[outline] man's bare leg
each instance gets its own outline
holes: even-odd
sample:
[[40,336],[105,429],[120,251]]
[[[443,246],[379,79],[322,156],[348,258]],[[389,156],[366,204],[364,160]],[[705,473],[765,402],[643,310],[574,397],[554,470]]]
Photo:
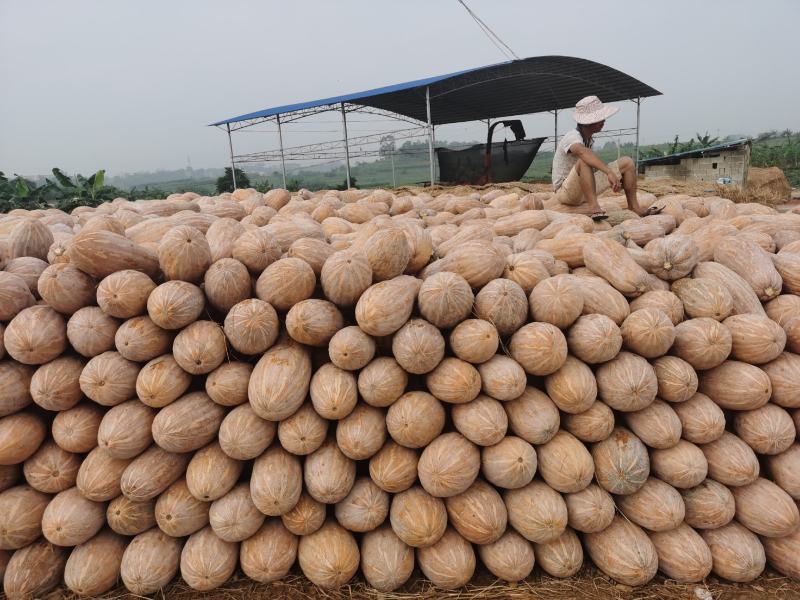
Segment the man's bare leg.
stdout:
[[638,203],[637,192],[637,176],[635,166],[633,161],[630,157],[624,156],[618,159],[617,164],[619,168],[621,176],[621,183],[626,196],[627,204],[630,210],[638,214],[642,212]]
[[596,188],[596,184],[593,171],[584,161],[578,160],[575,167],[578,171],[580,186],[583,197],[586,201],[590,213],[602,213],[603,211],[597,200]]

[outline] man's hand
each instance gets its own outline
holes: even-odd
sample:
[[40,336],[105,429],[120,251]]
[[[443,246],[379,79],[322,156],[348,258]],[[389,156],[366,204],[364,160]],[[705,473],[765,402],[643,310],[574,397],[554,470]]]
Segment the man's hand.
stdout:
[[619,192],[621,189],[621,182],[614,172],[609,169],[606,175],[611,188],[615,192]]

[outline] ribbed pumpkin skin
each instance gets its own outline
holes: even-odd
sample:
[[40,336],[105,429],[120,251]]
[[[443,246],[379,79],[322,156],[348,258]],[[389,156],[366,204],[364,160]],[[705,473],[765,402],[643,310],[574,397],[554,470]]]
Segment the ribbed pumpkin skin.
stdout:
[[550,323],[562,329],[571,325],[582,313],[584,304],[583,295],[580,291],[579,282],[574,277],[567,275],[561,275],[546,279],[538,284],[534,288],[529,297],[529,306],[531,315],[535,320]]
[[558,538],[548,542],[533,544],[536,562],[548,575],[560,578],[566,578],[576,574],[582,566],[584,558],[583,550],[579,538],[571,529],[567,528]]
[[656,548],[644,532],[636,525],[616,516],[611,525],[601,532],[586,534],[584,540],[591,559],[600,569],[620,583],[633,586],[646,584],[654,576],[658,568],[658,557]]
[[177,574],[183,542],[180,538],[172,538],[155,527],[145,532],[136,536],[128,545],[123,554],[120,571],[121,578],[126,588],[133,593],[142,595],[151,594],[165,586]]
[[766,564],[766,558],[764,549],[757,536],[735,521],[719,528],[703,530],[701,535],[711,551],[713,564],[712,569],[715,575],[736,582],[745,582],[752,581],[762,573]]
[[119,577],[121,561],[127,543],[127,539],[115,533],[105,530],[90,540],[76,547],[71,553],[67,561],[64,574],[64,582],[69,589],[78,594],[94,596],[105,593],[115,585]]
[[261,583],[267,583],[278,580],[285,576],[297,558],[298,540],[297,536],[288,531],[278,519],[267,519],[256,533],[241,543],[239,555],[241,566],[245,574],[252,579]]
[[724,320],[724,324],[731,333],[732,343],[731,357],[753,365],[757,365],[770,362],[780,355],[786,344],[787,336],[783,328],[769,318],[759,315],[746,314],[742,315],[735,315]]
[[[499,335],[494,325],[490,322],[479,319],[467,319],[458,324],[452,331],[450,337],[450,346],[454,354],[461,360],[475,364],[483,363],[491,358],[497,351],[499,344]],[[521,365],[524,359],[521,355],[515,358]],[[528,337],[524,335],[520,337]]]
[[384,526],[365,534],[362,539],[360,548],[361,560],[361,569],[367,582],[373,587],[382,592],[390,592],[403,585],[411,575],[414,567],[414,550],[400,540],[390,527]]
[[770,566],[787,576],[796,579],[800,576],[800,530],[796,530],[795,532],[787,536],[780,538],[763,538],[763,544],[767,559],[769,562]]
[[716,280],[709,278],[697,277],[693,279],[685,278],[672,283],[671,289],[682,302],[686,313],[690,318],[712,318],[721,322],[733,312],[733,300],[727,288]]
[[19,485],[10,488],[0,493],[0,506],[3,510],[0,514],[0,550],[15,550],[34,542],[42,534],[41,517],[52,497],[27,485]]
[[352,535],[340,526],[330,521],[311,535],[301,537],[298,548],[298,561],[301,569],[306,577],[317,585],[326,589],[334,589],[340,587],[352,578],[358,568],[360,560],[360,553],[356,542]]
[[[764,478],[758,478],[751,483],[733,488],[732,492],[736,502],[736,519],[751,531],[765,537],[783,537],[795,531],[800,523],[800,517],[797,506],[791,497],[776,484]],[[769,506],[769,510],[764,509]]]
[[615,428],[611,435],[606,439],[594,445],[591,451],[595,467],[595,473],[598,484],[607,491],[614,494],[630,494],[641,488],[647,480],[650,470],[650,460],[644,445],[635,435],[623,428]]
[[716,246],[714,250],[714,261],[727,267],[746,280],[761,301],[768,301],[780,294],[783,284],[782,278],[774,266],[768,254],[755,243],[740,237],[728,237],[722,239]]
[[434,545],[418,549],[417,558],[421,569],[425,576],[437,586],[446,589],[455,589],[463,586],[471,579],[475,569],[475,555],[471,545],[453,529],[447,529],[443,535]]
[[97,278],[103,278],[115,272],[129,269],[139,271],[153,277],[159,272],[159,261],[155,254],[145,248],[118,234],[108,231],[98,230],[77,234],[73,239],[69,247],[68,252],[70,263],[91,276]]
[[18,598],[39,597],[57,586],[61,580],[68,555],[68,550],[41,539],[13,553],[5,568],[3,587],[5,595],[10,598]]
[[118,534],[130,536],[137,535],[153,527],[156,523],[154,511],[155,502],[151,501],[132,501],[123,496],[119,496],[108,504],[106,512],[106,519],[110,528]]
[[21,310],[7,325],[4,334],[4,347],[10,357],[23,364],[38,365],[51,361],[60,355],[66,349],[67,343],[66,323],[60,314],[48,306],[44,305],[36,305]]
[[299,407],[307,395],[311,379],[311,359],[306,349],[291,340],[284,340],[269,349],[257,363],[249,380],[248,395],[253,408],[259,416],[265,419],[276,421],[284,419],[294,413]]

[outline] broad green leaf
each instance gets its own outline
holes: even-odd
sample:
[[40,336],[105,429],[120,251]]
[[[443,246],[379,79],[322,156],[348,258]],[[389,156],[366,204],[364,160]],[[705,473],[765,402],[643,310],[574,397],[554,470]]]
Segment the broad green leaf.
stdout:
[[95,192],[99,191],[104,185],[104,170],[102,169],[96,172],[93,176],[92,186]]
[[25,198],[29,197],[31,191],[25,180],[21,178],[17,178],[15,184],[15,191],[17,196],[21,198]]
[[75,183],[66,175],[58,168],[53,168],[52,171],[57,180],[62,186],[70,188],[75,188]]

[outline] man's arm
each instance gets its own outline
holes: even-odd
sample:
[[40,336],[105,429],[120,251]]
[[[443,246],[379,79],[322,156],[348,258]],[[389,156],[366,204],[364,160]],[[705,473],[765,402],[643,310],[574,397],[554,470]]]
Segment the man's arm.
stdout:
[[607,176],[611,188],[616,192],[620,191],[621,185],[620,180],[604,161],[597,156],[591,149],[580,143],[574,143],[569,148],[569,152],[573,154],[589,166],[602,172]]

